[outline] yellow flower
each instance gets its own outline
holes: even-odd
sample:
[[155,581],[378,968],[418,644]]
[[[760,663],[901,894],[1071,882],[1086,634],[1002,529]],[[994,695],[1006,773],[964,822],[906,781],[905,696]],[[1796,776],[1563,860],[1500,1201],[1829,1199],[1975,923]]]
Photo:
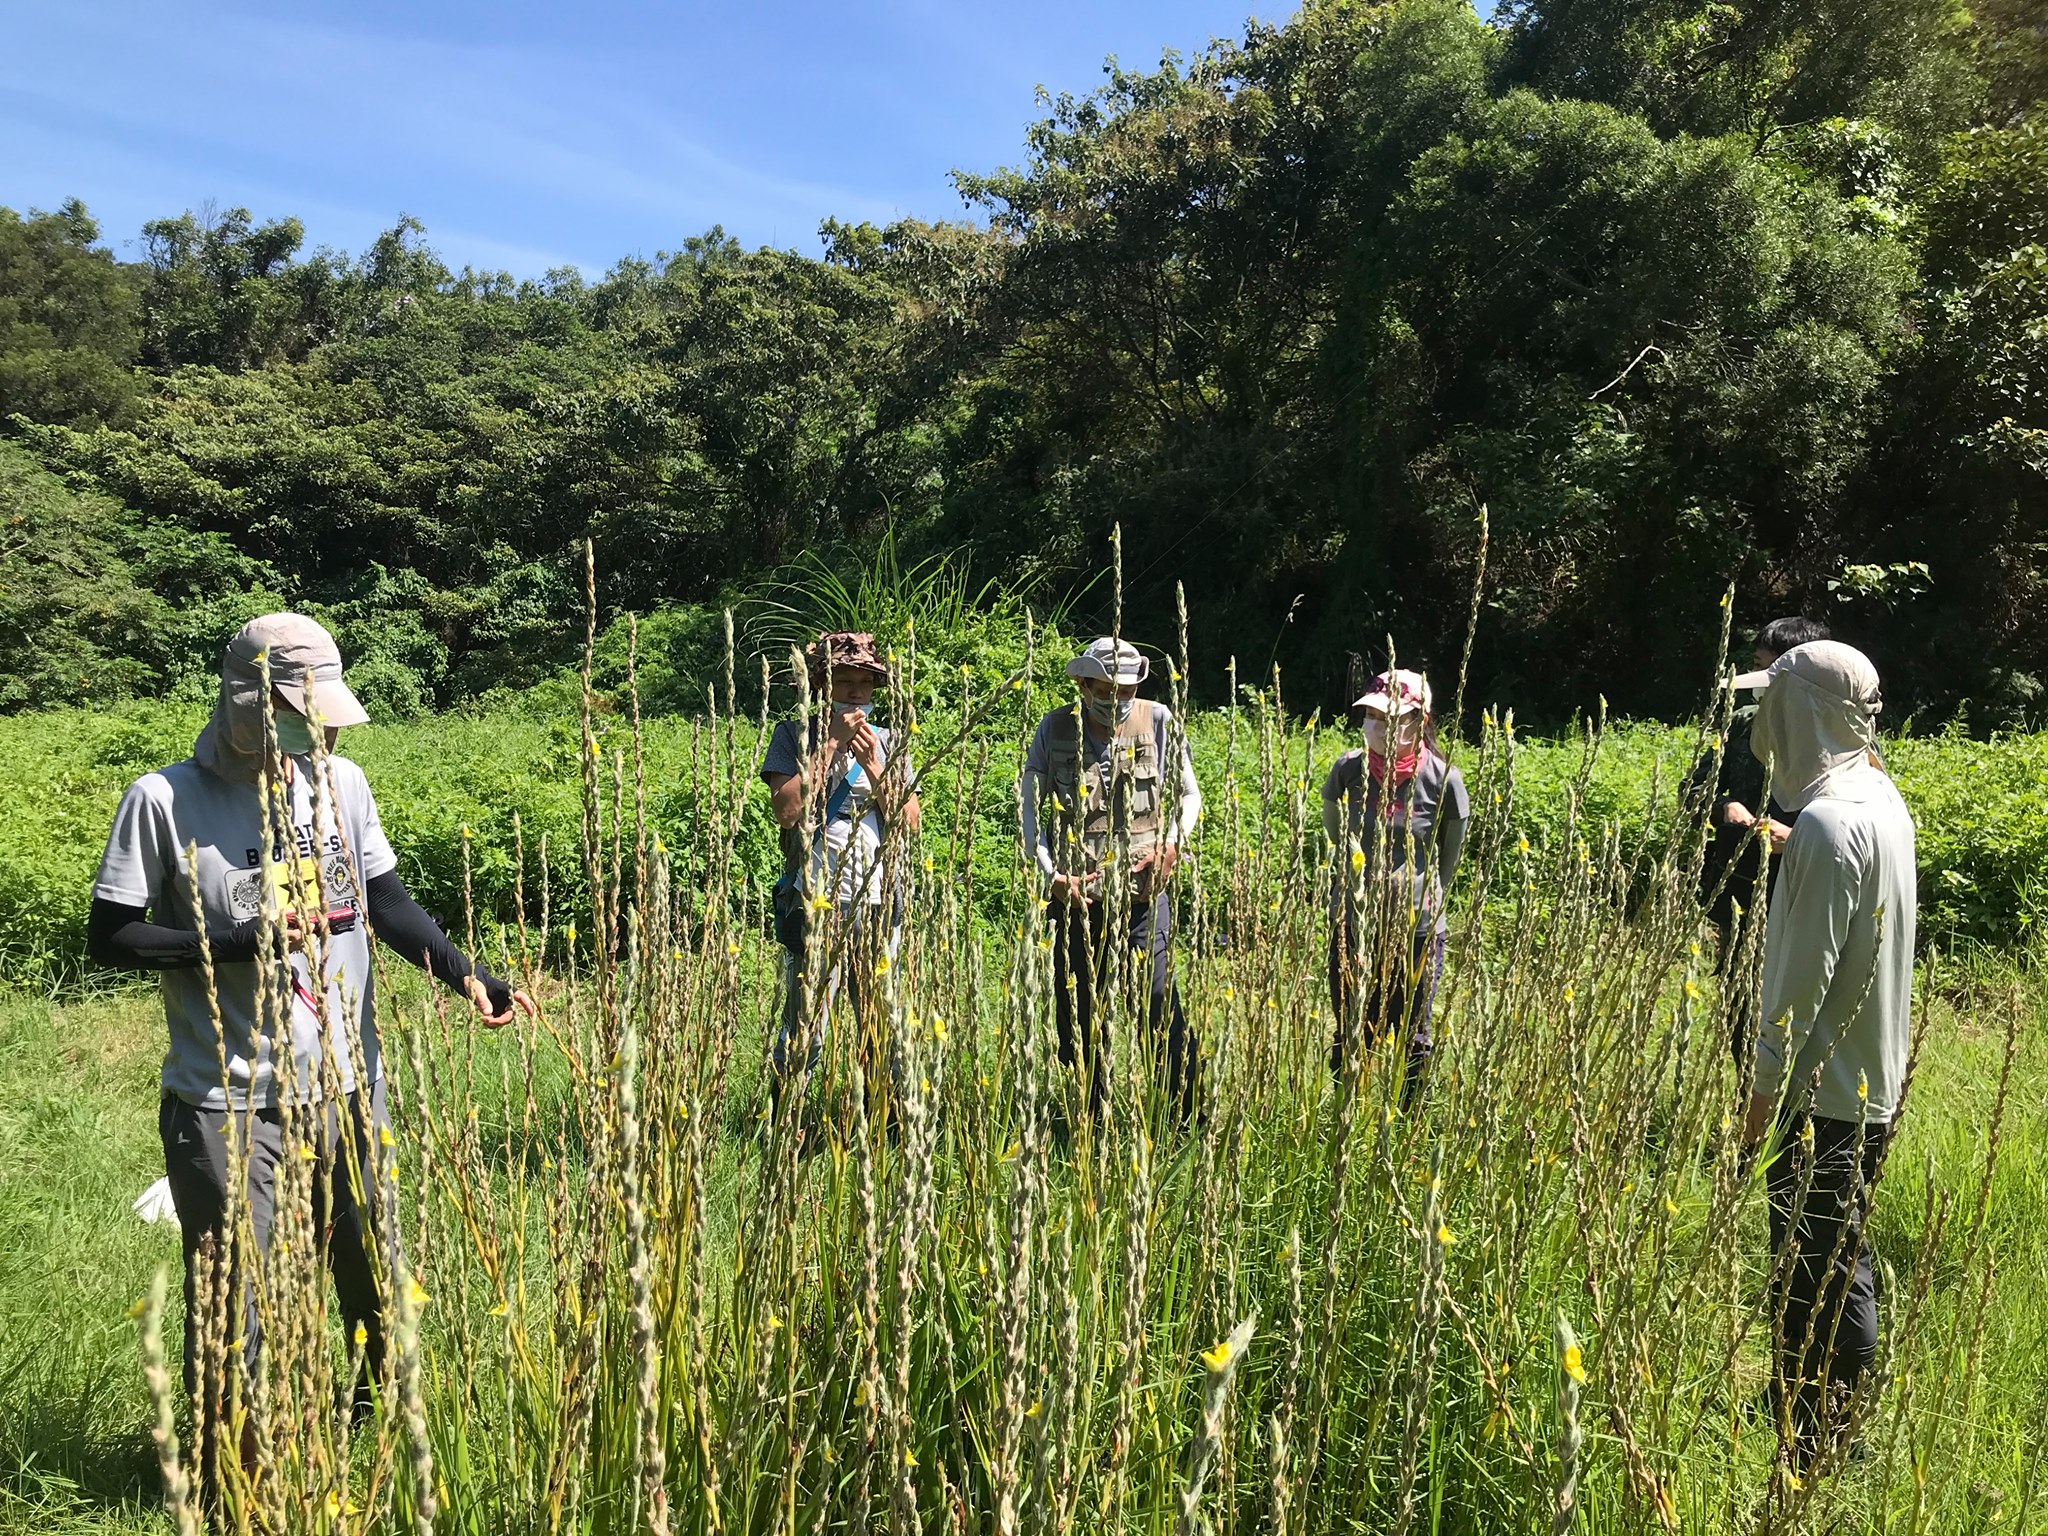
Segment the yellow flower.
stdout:
[[1689,1001],[1698,998],[1699,989],[1696,982],[1689,977],[1683,984],[1683,994]]
[[317,1154],[311,1146],[302,1144],[299,1149],[299,1156],[302,1161],[308,1162],[317,1161]]
[[1563,1373],[1577,1384],[1584,1385],[1587,1379],[1583,1364],[1582,1352],[1579,1345],[1573,1343],[1565,1350],[1562,1362]]
[[836,1458],[829,1442],[822,1445],[822,1452],[824,1460],[829,1464],[836,1464]]
[[904,1454],[904,1459],[906,1467],[914,1470],[918,1465],[917,1459],[912,1451],[906,1447]]
[[1024,1418],[1034,1418],[1040,1416],[1042,1412],[1042,1403],[1035,1399],[1025,1411]]
[[946,1042],[949,1036],[948,1026],[942,1018],[934,1017],[931,1022],[934,1038],[941,1043]]
[[1568,982],[1564,987],[1562,996],[1564,1001],[1569,1003],[1575,999],[1575,986]]
[[460,834],[463,841],[470,841],[472,837],[471,827],[466,823],[461,825]]
[[863,1381],[857,1384],[854,1395],[854,1402],[856,1406],[863,1406],[869,1401],[869,1391],[867,1382]]
[[1530,850],[1530,841],[1526,835],[1523,835],[1518,838],[1517,851],[1522,854],[1527,854]]
[[1667,1194],[1664,1202],[1666,1210],[1669,1215],[1676,1216],[1679,1212],[1679,1207],[1675,1201]]
[[1457,1239],[1445,1223],[1440,1222],[1435,1235],[1439,1244],[1447,1246],[1453,1244]]
[[362,1322],[358,1322],[353,1330],[352,1342],[357,1347],[364,1347],[367,1342],[367,1332],[366,1327]]
[[875,965],[876,974],[886,974],[890,967],[890,960],[886,955],[878,958]]
[[327,1516],[331,1520],[339,1519],[342,1512],[342,1503],[338,1494],[334,1489],[329,1489],[325,1497],[325,1508]]
[[1351,853],[1350,858],[1351,867],[1354,873],[1362,872],[1365,866],[1366,858],[1362,849],[1354,848]]
[[1230,1341],[1226,1338],[1208,1349],[1201,1352],[1200,1358],[1206,1369],[1213,1373],[1220,1373],[1227,1367],[1233,1353]]
[[147,1297],[137,1299],[128,1311],[128,1316],[133,1320],[139,1320],[145,1312],[147,1304]]
[[410,1278],[407,1284],[407,1296],[411,1305],[416,1308],[424,1307],[430,1299],[428,1294],[415,1278]]
[[501,1300],[499,1303],[490,1309],[488,1315],[492,1317],[505,1317],[508,1312],[508,1304]]
[[765,1325],[766,1331],[772,1333],[778,1330],[783,1326],[778,1316],[771,1312],[766,1319]]
[[737,956],[741,953],[742,947],[738,942],[730,942],[727,947],[727,951],[730,956]]

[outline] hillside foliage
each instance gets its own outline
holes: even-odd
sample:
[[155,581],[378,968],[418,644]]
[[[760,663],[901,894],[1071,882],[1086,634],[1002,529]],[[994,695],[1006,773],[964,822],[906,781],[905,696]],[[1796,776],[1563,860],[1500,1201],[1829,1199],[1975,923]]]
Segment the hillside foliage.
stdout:
[[284,599],[330,620],[386,714],[415,714],[544,677],[579,645],[583,540],[594,540],[610,610],[716,612],[804,558],[846,570],[890,540],[908,567],[946,551],[965,578],[1103,623],[1111,525],[1124,528],[1128,629],[1169,638],[1179,581],[1198,620],[1197,673],[1284,664],[1300,695],[1335,703],[1357,652],[1455,659],[1485,505],[1492,534],[1473,695],[1558,721],[1594,704],[1667,719],[1698,710],[1725,587],[1746,624],[1798,608],[1823,614],[1877,657],[1894,706],[1986,727],[2039,722],[2048,661],[2048,161],[2039,19],[2021,3],[1517,0],[1483,21],[1463,0],[1312,0],[1291,21],[1046,102],[1015,167],[958,175],[963,221],[823,225],[819,254],[744,249],[717,228],[597,277],[452,272],[406,219],[358,255],[307,250],[297,219],[205,210],[149,222],[134,262],[115,259],[83,205],[0,217],[0,380],[9,618],[0,707],[175,692],[236,612]]

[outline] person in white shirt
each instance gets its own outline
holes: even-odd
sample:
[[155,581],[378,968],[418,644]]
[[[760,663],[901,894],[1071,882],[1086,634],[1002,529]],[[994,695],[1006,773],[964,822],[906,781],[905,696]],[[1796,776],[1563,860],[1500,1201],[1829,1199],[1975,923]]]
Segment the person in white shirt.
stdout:
[[[842,978],[858,1013],[877,959],[893,951],[902,896],[882,864],[886,828],[896,821],[915,834],[920,805],[906,773],[889,771],[895,745],[892,733],[869,719],[874,692],[889,675],[870,634],[832,631],[807,649],[813,689],[830,692],[824,719],[785,719],[773,729],[760,770],[782,838],[785,867],[775,895],[777,937],[784,946],[784,1004],[781,1027],[770,1053],[770,1088],[779,1096],[802,1025],[810,915],[836,909],[845,948],[825,978],[820,1014],[830,1016]],[[803,1054],[809,1069],[821,1060],[827,1017],[819,1017],[809,1031]]]
[[1129,900],[1123,942],[1149,972],[1149,1027],[1154,1039],[1165,1029],[1161,1076],[1178,1118],[1194,1112],[1200,1055],[1172,977],[1170,877],[1201,813],[1201,797],[1184,733],[1167,705],[1135,698],[1150,664],[1133,644],[1102,636],[1069,662],[1066,671],[1077,682],[1078,700],[1043,717],[1026,751],[1021,785],[1024,847],[1048,889],[1047,922],[1052,926],[1059,1057],[1085,1073],[1089,1109],[1098,1115],[1106,1105],[1108,1085],[1096,1024],[1094,988],[1110,961],[1105,881],[1122,870]]
[[1864,1227],[1904,1086],[1909,1045],[1917,896],[1914,822],[1876,752],[1875,722],[1882,706],[1877,672],[1865,655],[1846,644],[1823,640],[1789,649],[1765,671],[1736,678],[1736,686],[1763,689],[1751,736],[1752,752],[1769,767],[1771,796],[1796,815],[1770,901],[1766,930],[1761,1017],[1745,1139],[1760,1146],[1776,1123],[1778,1153],[1769,1166],[1776,1350],[1773,1387],[1782,1435],[1802,1467],[1835,1443],[1877,1350],[1877,1295]]

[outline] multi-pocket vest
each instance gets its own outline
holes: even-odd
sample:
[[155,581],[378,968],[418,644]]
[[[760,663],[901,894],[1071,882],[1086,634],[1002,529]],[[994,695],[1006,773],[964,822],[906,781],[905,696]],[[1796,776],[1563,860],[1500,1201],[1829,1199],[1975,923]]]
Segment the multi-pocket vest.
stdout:
[[1085,872],[1099,869],[1110,850],[1126,838],[1133,861],[1150,854],[1161,836],[1163,795],[1160,728],[1164,705],[1136,700],[1128,717],[1115,731],[1101,760],[1084,764],[1081,754],[1081,723],[1075,707],[1056,711],[1048,717],[1049,774],[1051,791],[1060,814],[1056,847],[1064,866],[1066,850],[1078,844]]

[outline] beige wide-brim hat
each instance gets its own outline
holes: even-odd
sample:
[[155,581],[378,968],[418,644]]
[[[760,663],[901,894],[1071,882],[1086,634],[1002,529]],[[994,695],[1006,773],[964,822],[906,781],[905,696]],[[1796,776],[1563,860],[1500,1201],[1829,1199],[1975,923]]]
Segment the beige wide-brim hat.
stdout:
[[1149,660],[1133,645],[1105,635],[1094,641],[1081,653],[1068,662],[1065,669],[1068,676],[1077,680],[1104,680],[1118,686],[1134,685],[1143,681],[1149,674]]

